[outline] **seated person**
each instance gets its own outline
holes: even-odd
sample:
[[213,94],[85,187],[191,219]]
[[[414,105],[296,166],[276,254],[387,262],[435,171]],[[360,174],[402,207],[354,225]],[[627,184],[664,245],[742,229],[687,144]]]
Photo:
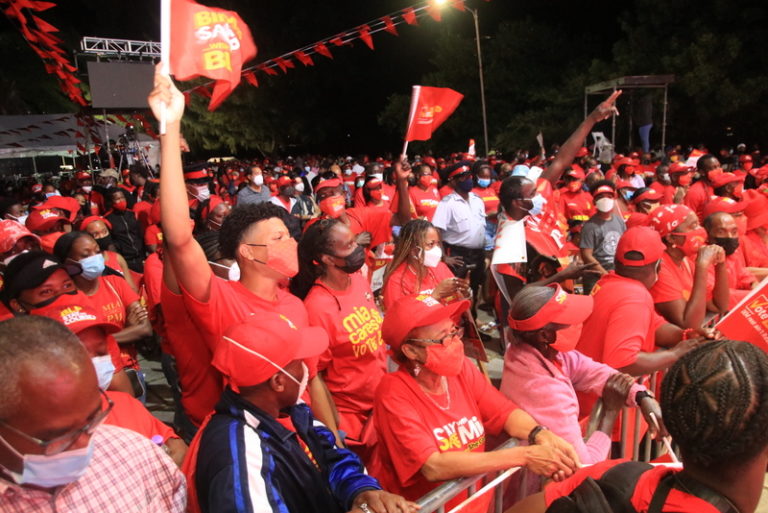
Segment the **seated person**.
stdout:
[[[706,217],[703,224],[708,236],[708,243],[720,246],[724,249],[729,292],[729,310],[748,294],[751,289],[758,283],[755,275],[747,269],[743,252],[740,248],[740,240],[738,227],[732,215],[725,212],[715,212]],[[707,279],[708,288],[713,288],[715,284],[715,270],[710,266]]]
[[[637,478],[625,483],[620,489],[635,490],[628,496],[635,511],[653,511],[652,502],[660,503],[656,510],[697,513],[737,512],[750,513],[755,511],[762,492],[768,458],[768,431],[764,428],[768,420],[768,356],[756,346],[744,342],[721,340],[698,348],[685,355],[669,369],[662,383],[661,406],[667,428],[679,447],[683,464],[682,470],[639,463],[626,463],[623,468],[647,468]],[[579,470],[574,476],[560,483],[549,484],[543,492],[531,496],[512,507],[507,513],[526,513],[543,512],[560,498],[567,496],[589,477],[598,480],[622,461],[612,460]]]
[[[537,474],[559,479],[571,474],[580,463],[577,454],[569,443],[536,422],[531,416],[502,395],[464,355],[460,332],[455,325],[457,317],[469,308],[469,301],[464,300],[444,306],[428,294],[402,297],[387,313],[382,329],[384,339],[391,348],[399,369],[383,378],[376,392],[373,417],[378,440],[370,470],[386,488],[413,501],[434,489],[443,481],[518,466],[525,466]],[[502,433],[528,441],[529,445],[485,453],[486,435],[498,435]],[[485,496],[464,512],[486,511],[490,496]],[[464,493],[445,504],[447,510],[464,499]]]
[[[318,357],[328,346],[328,337],[321,328],[298,328],[281,314],[262,312],[229,329],[216,347],[213,364],[226,378],[228,385],[209,422],[196,434],[191,452],[197,454],[184,463],[190,486],[190,507],[194,512],[225,511],[312,513],[340,513],[355,509],[385,513],[409,512],[414,506],[402,498],[383,491],[376,480],[368,475],[357,456],[349,450],[336,447],[334,434],[314,418],[308,406],[299,400],[307,386],[309,371],[303,360]],[[276,418],[283,412],[290,416],[295,432],[286,429]]]

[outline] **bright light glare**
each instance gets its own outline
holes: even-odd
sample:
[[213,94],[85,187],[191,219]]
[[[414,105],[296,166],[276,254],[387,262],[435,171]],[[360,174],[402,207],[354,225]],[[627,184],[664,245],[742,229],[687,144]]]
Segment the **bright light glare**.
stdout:
[[440,7],[446,4],[447,0],[434,0],[434,4],[439,7]]

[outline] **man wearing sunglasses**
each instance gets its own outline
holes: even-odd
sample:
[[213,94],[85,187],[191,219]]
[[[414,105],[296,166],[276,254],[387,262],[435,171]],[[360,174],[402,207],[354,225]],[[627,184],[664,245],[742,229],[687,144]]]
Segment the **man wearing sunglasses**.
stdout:
[[[182,512],[186,501],[186,488],[183,476],[163,450],[139,435],[123,429],[102,424],[112,408],[111,400],[102,398],[93,364],[79,339],[62,325],[51,319],[38,316],[23,316],[0,323],[0,434],[0,512],[50,511],[54,512],[113,511],[147,512],[152,511]],[[18,343],[21,333],[25,343]]]

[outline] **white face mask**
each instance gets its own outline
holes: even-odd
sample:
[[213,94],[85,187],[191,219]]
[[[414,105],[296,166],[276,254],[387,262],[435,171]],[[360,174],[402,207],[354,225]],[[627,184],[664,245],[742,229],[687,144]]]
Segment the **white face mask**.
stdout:
[[90,193],[92,190],[92,186],[88,185],[85,185],[80,188],[86,193]]
[[440,246],[436,245],[429,250],[423,251],[423,262],[426,267],[435,268],[440,263],[442,256],[442,250]]
[[263,185],[264,181],[263,175],[256,175],[251,178],[251,182],[256,186],[260,186]]
[[303,181],[298,183],[296,183],[294,187],[296,192],[303,193],[305,189]]
[[383,180],[383,174],[381,173],[377,173],[375,174],[371,175],[379,180]]
[[237,262],[235,262],[229,267],[212,261],[208,261],[209,265],[216,266],[227,270],[228,281],[232,281],[235,282],[240,280],[240,270],[239,266]]
[[91,359],[96,372],[99,386],[100,389],[105,390],[109,387],[116,369],[111,359],[110,355],[95,356]]
[[87,446],[79,449],[67,450],[57,454],[48,456],[41,454],[21,454],[0,436],[0,441],[23,462],[23,470],[21,475],[11,471],[11,476],[18,485],[28,484],[44,488],[51,488],[65,485],[74,482],[84,475],[92,458],[94,450],[93,436],[91,437]]
[[597,210],[604,213],[610,212],[614,209],[615,201],[613,198],[599,198],[595,203]]

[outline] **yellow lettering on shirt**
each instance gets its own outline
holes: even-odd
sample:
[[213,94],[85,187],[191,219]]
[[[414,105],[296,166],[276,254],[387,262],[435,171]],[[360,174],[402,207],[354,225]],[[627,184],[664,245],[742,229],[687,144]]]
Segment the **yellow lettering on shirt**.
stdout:
[[353,308],[353,311],[342,320],[342,326],[348,334],[349,340],[352,345],[353,353],[356,358],[375,352],[383,346],[383,340],[381,334],[381,330],[382,318],[377,309],[364,306]]
[[449,423],[433,430],[433,434],[438,445],[438,451],[443,452],[464,448],[468,452],[483,445],[485,441],[484,426],[475,416],[470,418],[464,417],[461,420]]

